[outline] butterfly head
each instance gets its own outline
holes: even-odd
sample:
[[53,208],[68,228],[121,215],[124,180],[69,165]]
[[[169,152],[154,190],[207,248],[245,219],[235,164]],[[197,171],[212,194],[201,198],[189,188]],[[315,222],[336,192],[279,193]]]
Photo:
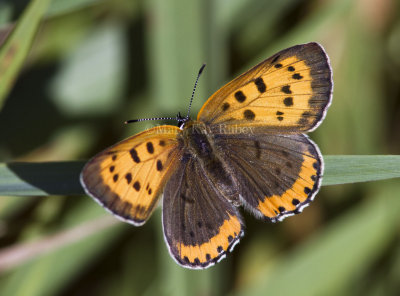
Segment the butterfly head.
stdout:
[[188,122],[190,119],[189,114],[186,116],[182,116],[180,112],[179,111],[176,117],[177,122],[177,126],[181,129],[183,129],[187,121]]

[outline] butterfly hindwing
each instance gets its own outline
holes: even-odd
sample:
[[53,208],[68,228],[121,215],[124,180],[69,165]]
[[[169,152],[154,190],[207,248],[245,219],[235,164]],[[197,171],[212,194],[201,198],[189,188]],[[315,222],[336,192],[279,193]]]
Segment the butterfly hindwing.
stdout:
[[239,190],[244,206],[256,215],[274,222],[280,220],[289,215],[298,213],[310,203],[319,189],[323,171],[323,161],[317,146],[304,134],[290,135],[264,135],[244,134],[242,135],[221,135],[216,138],[216,145],[224,148],[226,152],[224,158],[233,171],[239,185]]
[[251,125],[258,128],[262,131],[277,131],[300,132],[309,131],[315,129],[323,119],[331,100],[332,86],[332,74],[328,58],[322,47],[316,43],[299,45],[283,50],[249,70],[220,89],[208,99],[198,115],[198,120],[211,125]]
[[208,267],[225,258],[227,252],[231,251],[243,234],[243,227],[239,213],[236,207],[219,194],[196,159],[184,156],[179,169],[173,174],[165,186],[163,200],[163,226],[165,239],[172,257],[182,266],[196,269]]
[[147,220],[157,203],[161,191],[166,181],[176,167],[180,154],[176,138],[179,128],[172,126],[161,126],[148,130],[122,141],[93,157],[85,166],[81,174],[81,181],[86,193],[119,218],[134,225],[141,225]]

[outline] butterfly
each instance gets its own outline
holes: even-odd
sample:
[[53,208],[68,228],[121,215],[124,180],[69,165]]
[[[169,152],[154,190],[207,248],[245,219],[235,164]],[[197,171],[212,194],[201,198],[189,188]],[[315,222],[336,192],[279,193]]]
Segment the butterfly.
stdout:
[[178,126],[164,125],[151,128],[122,141],[98,154],[85,165],[80,177],[85,192],[106,209],[120,219],[137,226],[145,223],[157,205],[162,193],[162,218],[164,237],[171,256],[177,263],[186,268],[201,269],[209,267],[222,260],[235,246],[244,234],[244,223],[239,211],[241,205],[259,218],[273,222],[280,221],[287,217],[301,212],[314,198],[320,187],[324,166],[322,156],[317,145],[304,134],[317,128],[324,118],[332,97],[332,72],[327,54],[319,43],[308,43],[282,50],[244,73],[215,92],[206,102],[199,112],[196,120],[178,116]]

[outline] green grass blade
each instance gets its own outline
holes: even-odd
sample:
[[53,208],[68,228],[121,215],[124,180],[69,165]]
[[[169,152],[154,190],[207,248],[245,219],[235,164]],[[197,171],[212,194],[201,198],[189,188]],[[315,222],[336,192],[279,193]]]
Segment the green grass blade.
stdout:
[[400,177],[400,155],[330,155],[324,157],[325,161],[325,171],[322,185],[332,185],[352,183],[372,181],[395,178]]
[[18,163],[0,164],[0,195],[14,195],[18,196],[25,195],[41,196],[50,195],[58,195],[83,194],[83,190],[80,185],[79,180],[79,176],[84,164],[82,161],[78,162],[58,162],[36,163]]
[[[81,161],[69,162],[26,163],[16,163],[0,164],[0,195],[18,195],[16,196],[31,195],[39,196],[46,195],[75,195],[84,193],[79,183],[79,174],[85,162]],[[324,157],[325,161],[325,171],[323,181],[323,185],[333,185],[362,182],[381,180],[400,177],[400,155],[373,155],[369,156],[345,155],[330,155]]]
[[0,110],[4,103],[5,99],[13,85],[13,84],[20,70],[27,55],[41,19],[47,9],[50,0],[32,0],[17,23],[16,26],[3,45],[0,49]]

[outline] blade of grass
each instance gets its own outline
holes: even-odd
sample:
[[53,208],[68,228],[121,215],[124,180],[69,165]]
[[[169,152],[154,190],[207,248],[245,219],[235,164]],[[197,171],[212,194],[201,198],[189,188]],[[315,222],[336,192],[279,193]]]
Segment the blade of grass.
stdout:
[[28,6],[19,20],[11,34],[7,38],[0,50],[0,110],[2,107],[6,97],[12,87],[15,80],[20,70],[27,55],[41,19],[47,9],[50,0],[33,0]]
[[0,164],[0,195],[14,195],[18,196],[25,195],[37,196],[52,195],[84,194],[83,190],[80,185],[79,180],[79,174],[83,167],[84,163],[83,161],[79,162],[61,162],[27,163],[18,163]]
[[325,162],[325,171],[322,185],[332,185],[352,183],[372,181],[395,178],[400,177],[400,155],[336,155],[324,156]]
[[[0,195],[13,195],[17,196],[32,195],[36,196],[53,195],[75,195],[84,193],[79,182],[79,175],[85,162],[81,161],[73,161],[69,162],[19,163],[6,163],[0,164]],[[323,181],[323,185],[333,185],[382,180],[400,177],[400,155],[330,155],[324,157],[325,161],[325,171]]]

